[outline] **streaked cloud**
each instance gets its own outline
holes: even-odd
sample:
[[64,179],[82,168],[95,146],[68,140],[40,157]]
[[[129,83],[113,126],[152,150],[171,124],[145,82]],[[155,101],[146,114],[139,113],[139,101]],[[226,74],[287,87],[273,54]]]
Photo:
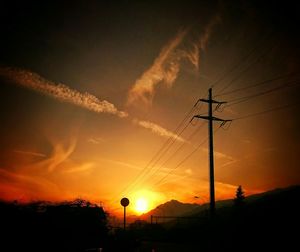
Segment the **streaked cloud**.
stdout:
[[[216,158],[220,158],[221,160],[221,158],[230,160],[230,162],[235,161],[235,159],[231,156],[221,152],[215,151],[214,150],[214,155]],[[208,153],[208,149],[206,148],[202,148],[202,151],[206,153]]]
[[208,43],[214,28],[221,20],[219,16],[215,14],[210,20],[204,28],[202,33],[199,34],[201,35],[196,36],[196,40],[191,40],[189,48],[185,48],[185,50],[183,50],[183,57],[185,57],[194,65],[196,69],[199,69],[200,59],[200,54],[206,50]]
[[59,165],[63,163],[68,159],[75,149],[76,145],[76,142],[73,138],[68,144],[58,143],[55,144],[53,148],[53,150],[49,158],[46,159],[38,163],[39,166],[47,168],[48,172],[52,172],[56,170]]
[[252,141],[248,139],[244,139],[240,141],[244,143],[246,144],[248,144],[252,143]]
[[[159,184],[157,190],[164,191],[167,198],[175,198],[181,201],[190,201],[195,200],[195,195],[197,198],[197,202],[202,204],[209,201],[209,194],[208,196],[209,188],[209,181],[193,176],[187,176],[177,177],[177,179],[174,177],[167,180],[163,183]],[[215,185],[216,199],[219,200],[231,198],[235,196],[237,185],[229,184],[217,181],[216,180]],[[187,184],[189,185],[187,188]]]
[[186,169],[184,172],[189,175],[190,175],[194,172],[190,169]]
[[93,163],[85,163],[81,165],[80,165],[70,168],[66,169],[61,172],[65,173],[75,173],[90,172],[93,168],[95,164]]
[[227,162],[221,165],[220,164],[220,168],[227,167],[235,163],[239,162],[239,160],[231,160]]
[[39,157],[46,157],[46,155],[42,153],[29,151],[18,150],[14,150],[14,152],[19,154],[32,156]]
[[174,133],[166,129],[159,125],[152,122],[139,120],[135,119],[134,118],[133,123],[138,125],[149,130],[154,133],[161,136],[166,137],[171,137],[175,139],[180,142],[185,142],[185,140],[181,137]]
[[135,83],[129,92],[128,99],[128,103],[129,105],[139,100],[147,105],[151,105],[154,94],[154,90],[157,85],[161,83],[169,87],[171,86],[177,77],[180,67],[179,62],[180,58],[178,53],[176,50],[187,34],[187,30],[180,30],[177,34],[167,45],[163,47],[159,55],[154,61],[153,65],[149,69],[145,71],[139,79],[137,79]]
[[[39,199],[44,197],[50,199],[54,198],[60,193],[57,185],[49,180],[38,175],[30,175],[21,173],[18,171],[10,171],[0,168],[0,197],[9,200],[13,199],[17,199],[23,201],[34,200]],[[18,198],[14,197],[18,196]]]
[[11,81],[18,85],[34,90],[41,93],[52,97],[61,101],[70,103],[95,112],[100,113],[106,113],[116,115],[122,118],[129,116],[126,112],[118,110],[115,105],[105,100],[100,100],[95,96],[87,92],[83,93],[71,88],[64,84],[60,83],[55,83],[51,81],[45,79],[36,73],[25,70],[6,67],[0,67],[0,76],[6,78]]
[[171,87],[178,76],[184,59],[187,60],[198,70],[199,66],[200,55],[206,48],[214,27],[220,20],[219,16],[214,16],[203,29],[203,32],[193,38],[189,37],[190,29],[184,29],[179,31],[174,38],[165,45],[151,66],[138,78],[129,92],[127,105],[131,105],[137,102],[141,102],[147,106],[151,105],[155,92],[155,88],[159,85],[163,85],[169,88]]
[[[90,175],[96,165],[94,162],[89,161],[73,160],[71,156],[75,149],[77,141],[75,137],[71,137],[66,141],[62,142],[61,140],[50,139],[52,146],[52,150],[49,155],[45,155],[38,153],[22,150],[23,151],[18,150],[14,151],[15,155],[28,155],[41,158],[28,160],[24,163],[22,161],[11,167],[0,167],[0,198],[8,199],[10,200],[15,199],[27,201],[33,200],[44,199],[51,200],[64,199],[76,197],[77,184],[82,178],[84,176]],[[69,188],[73,188],[74,192]]]
[[98,137],[91,137],[93,138],[89,138],[87,141],[90,143],[95,144],[99,144],[104,142],[106,141],[102,138]]
[[143,169],[139,166],[135,165],[129,163],[116,160],[106,159],[102,159],[105,161],[107,161],[114,164],[122,166],[136,170],[141,170]]

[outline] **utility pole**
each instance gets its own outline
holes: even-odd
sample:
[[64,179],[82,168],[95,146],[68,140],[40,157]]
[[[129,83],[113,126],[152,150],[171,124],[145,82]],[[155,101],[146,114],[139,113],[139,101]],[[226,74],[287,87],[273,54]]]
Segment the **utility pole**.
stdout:
[[227,102],[219,102],[212,99],[212,88],[209,88],[209,92],[208,99],[199,99],[201,100],[198,100],[203,102],[208,103],[208,116],[194,115],[192,119],[197,118],[208,120],[208,125],[209,145],[209,171],[210,191],[210,210],[211,216],[214,216],[215,212],[215,195],[214,176],[214,160],[213,139],[213,121],[219,121],[223,124],[232,120],[224,120],[213,116],[213,112],[212,105],[217,103],[217,107]]

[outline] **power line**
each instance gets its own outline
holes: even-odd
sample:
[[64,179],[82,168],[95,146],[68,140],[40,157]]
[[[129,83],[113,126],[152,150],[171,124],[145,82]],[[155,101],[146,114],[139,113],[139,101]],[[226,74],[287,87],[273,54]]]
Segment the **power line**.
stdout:
[[[158,157],[147,171],[138,178],[138,180],[141,180],[154,169],[155,166],[167,152],[172,146],[175,143],[176,139],[174,136],[171,140],[170,144],[162,151]],[[181,132],[176,136],[180,136],[186,129],[189,126],[190,122],[181,130]],[[194,110],[192,109],[189,114],[187,114],[186,118],[183,120],[186,122],[188,118]],[[196,107],[199,101],[197,101],[194,106],[193,108],[197,108]],[[141,182],[135,181],[135,184],[137,184]],[[133,187],[135,186],[134,184]]]
[[276,107],[271,109],[266,110],[251,114],[249,114],[245,116],[239,117],[232,119],[233,121],[240,120],[248,118],[257,116],[272,112],[279,110],[282,110],[299,104],[299,102],[294,103],[281,106]]
[[[197,152],[195,151],[198,151],[200,147],[208,141],[208,137],[206,137],[193,151],[186,156],[183,160],[178,163],[178,165],[173,168],[162,178],[157,182],[155,183],[153,187],[156,186],[160,185],[163,181],[177,169],[182,165],[192,156]],[[216,134],[221,127],[218,128],[214,130],[214,134]]]
[[[208,137],[203,141],[189,154],[176,166],[172,169],[162,178],[157,182],[153,185],[156,186],[160,184],[170,175],[190,158],[201,146],[207,142],[208,138]],[[215,133],[217,131],[216,129]]]
[[254,65],[256,64],[268,54],[276,45],[275,43],[274,45],[267,50],[263,51],[252,63],[247,66],[236,76],[225,86],[219,91],[222,92],[228,88],[237,80],[246,72]]
[[[152,177],[171,159],[175,154],[179,152],[180,148],[181,150],[185,144],[198,132],[201,127],[201,124],[200,127],[193,132],[181,145],[175,152],[171,157],[167,159],[164,163],[157,168],[150,177],[147,178],[147,176],[153,170],[155,166],[167,152],[172,146],[172,145],[175,141],[175,138],[172,144],[168,146],[156,161],[151,165],[152,167],[148,169],[148,171],[141,176],[135,183],[132,187],[134,188],[135,186],[143,181],[149,180]],[[179,135],[180,136],[183,131],[188,127],[191,122],[191,120],[182,131]],[[197,105],[200,100],[200,99],[196,102]]]
[[[278,91],[285,88],[293,87],[298,86],[299,83],[291,82],[290,83],[286,83],[283,85],[281,85],[272,89],[271,89],[254,94],[246,96],[233,99],[228,101],[228,105],[227,103],[224,107],[227,107],[235,105],[249,100],[255,98],[259,96],[265,95],[273,92]],[[297,84],[295,85],[289,85],[291,84]]]
[[240,66],[247,58],[251,57],[260,46],[262,46],[263,41],[269,38],[273,33],[274,32],[271,32],[267,35],[254,46],[248,53],[249,54],[244,55],[236,64],[221,76],[215,81],[211,84],[211,86],[212,88],[217,86],[221,81],[225,79],[228,75],[229,74],[233,72],[240,67]]
[[[157,182],[153,185],[156,186],[160,184],[170,175],[178,168],[188,160],[201,146],[207,142],[208,138],[208,137],[203,141],[189,154],[176,166],[172,169],[162,178]],[[240,120],[248,118],[257,116],[275,111],[280,110],[286,109],[286,108],[294,106],[299,104],[299,102],[296,103],[290,104],[289,104],[282,106],[277,107],[267,110],[255,113],[240,117],[232,119],[232,121]],[[221,127],[220,125],[220,127],[213,131],[215,135],[217,132]]]
[[[134,188],[144,180],[146,176],[152,172],[155,166],[167,152],[172,146],[175,143],[176,139],[175,137],[170,137],[150,161],[147,165],[134,179],[132,183],[128,184],[126,188],[122,190],[123,194]],[[197,108],[197,107],[200,100],[199,98],[197,101],[191,109],[186,115],[185,117],[180,123],[175,130],[175,134],[176,133],[178,138],[183,132],[189,126],[190,122],[182,129],[180,133],[176,132],[180,129],[180,126],[184,124],[190,117],[193,112],[197,109],[201,108],[202,104]]]
[[[161,154],[167,147],[170,144],[169,148],[174,143],[176,139],[175,136],[172,136],[168,138],[162,146],[155,154],[147,164],[137,176],[132,180],[132,182],[127,185],[118,195],[120,196],[126,192],[128,192],[129,189],[132,188],[138,184],[138,180],[140,180],[140,177],[144,176],[144,174],[146,174],[149,169],[150,165],[158,159],[156,158],[160,159],[162,156],[162,154]],[[197,109],[197,106],[199,102],[199,99],[194,105],[188,112],[184,118],[179,124],[174,131],[174,134],[179,133],[178,132],[179,130],[186,122],[190,117],[193,112]],[[177,137],[179,137],[188,126],[191,123],[188,123],[181,131],[179,134],[177,134]],[[173,143],[172,141],[173,139]]]
[[[142,174],[139,177],[135,182],[131,184],[132,189],[133,188],[138,184],[142,182],[145,177],[152,172],[155,166],[167,152],[172,146],[176,140],[176,138],[173,138],[171,141],[171,142],[160,154],[156,160],[152,164],[147,167],[148,169]],[[182,130],[178,136],[180,136],[185,129],[189,126],[189,122]]]
[[[152,174],[152,178],[163,166],[164,166],[179,152],[181,151],[186,144],[186,142],[185,142],[181,144],[172,155],[170,155],[168,159],[163,162],[155,172],[155,173]],[[191,140],[199,131],[204,125],[204,123],[201,124],[201,125],[197,127],[197,128],[187,139],[187,141]],[[151,177],[149,178],[147,179],[149,180]]]
[[219,94],[214,96],[215,97],[223,96],[226,95],[231,94],[242,91],[253,88],[254,87],[265,85],[269,83],[271,83],[278,80],[284,79],[291,76],[299,74],[299,72],[293,72],[295,73],[291,73],[284,75],[275,77],[275,78],[270,79],[259,82],[242,88],[240,88],[226,92],[222,93]]

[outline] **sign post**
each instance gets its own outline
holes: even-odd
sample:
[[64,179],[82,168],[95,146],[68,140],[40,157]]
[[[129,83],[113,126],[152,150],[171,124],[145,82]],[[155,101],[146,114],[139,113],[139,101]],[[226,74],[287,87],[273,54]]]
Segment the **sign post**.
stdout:
[[127,198],[122,198],[120,202],[121,204],[124,208],[124,232],[126,229],[126,208],[129,204],[129,199]]

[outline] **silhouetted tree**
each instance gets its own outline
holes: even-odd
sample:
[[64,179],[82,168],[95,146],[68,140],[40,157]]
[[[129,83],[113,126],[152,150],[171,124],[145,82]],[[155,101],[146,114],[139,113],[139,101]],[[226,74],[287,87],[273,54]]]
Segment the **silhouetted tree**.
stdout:
[[[67,251],[81,252],[91,248],[98,248],[103,247],[106,243],[108,238],[107,219],[106,214],[102,208],[85,200],[78,199],[74,201],[58,203],[54,203],[39,201],[23,204],[15,202],[0,202],[0,241],[0,251],[28,251],[35,252],[39,251],[48,252],[69,252]],[[3,248],[9,248],[9,250],[3,250]]]
[[236,195],[234,201],[235,205],[239,206],[243,205],[245,197],[244,194],[244,192],[241,185],[239,185],[236,191]]

